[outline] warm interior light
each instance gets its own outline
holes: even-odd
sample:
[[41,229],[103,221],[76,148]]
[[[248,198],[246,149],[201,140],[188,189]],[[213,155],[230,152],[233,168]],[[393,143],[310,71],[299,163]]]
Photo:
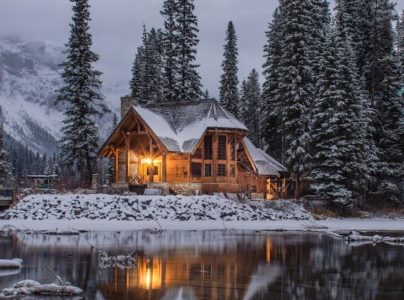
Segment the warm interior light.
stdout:
[[142,165],[143,164],[147,164],[148,165],[152,164],[153,160],[150,158],[145,158],[141,160]]

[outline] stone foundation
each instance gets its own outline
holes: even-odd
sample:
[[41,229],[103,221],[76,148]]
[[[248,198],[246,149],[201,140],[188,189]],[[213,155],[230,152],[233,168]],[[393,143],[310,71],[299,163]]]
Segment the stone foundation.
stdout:
[[147,186],[148,189],[157,189],[161,191],[161,195],[169,195],[170,193],[170,185],[168,183],[164,182],[160,182],[156,183],[148,183]]
[[202,193],[202,184],[200,183],[179,183],[175,184],[170,184],[170,188],[177,194],[188,196],[193,195],[201,195]]

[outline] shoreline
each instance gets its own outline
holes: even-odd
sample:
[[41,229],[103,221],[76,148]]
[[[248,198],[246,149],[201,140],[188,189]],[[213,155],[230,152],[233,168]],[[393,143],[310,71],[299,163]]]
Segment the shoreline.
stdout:
[[84,219],[66,220],[54,220],[50,219],[42,220],[22,220],[16,219],[4,220],[0,220],[0,229],[16,230],[37,232],[44,231],[59,231],[63,234],[69,231],[82,231],[91,232],[104,231],[108,232],[127,231],[155,230],[174,231],[200,231],[223,230],[256,231],[320,231],[343,232],[357,231],[366,232],[404,232],[404,219],[373,218],[369,219],[346,218],[346,219],[304,220],[286,220],[264,221],[172,221],[162,220],[156,221],[152,220],[142,221],[93,220]]

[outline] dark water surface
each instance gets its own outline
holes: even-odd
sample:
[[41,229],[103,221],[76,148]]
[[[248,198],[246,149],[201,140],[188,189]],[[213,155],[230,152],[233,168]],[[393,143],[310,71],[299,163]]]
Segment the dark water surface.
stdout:
[[[155,234],[143,232],[112,232],[84,233],[77,236],[57,236],[17,234],[7,238],[0,238],[0,258],[9,258],[18,257],[24,259],[24,267],[18,274],[6,276],[0,272],[0,289],[10,287],[19,280],[31,279],[46,283],[53,282],[55,277],[46,269],[47,265],[64,279],[85,290],[84,299],[160,299],[164,300],[179,299],[221,299],[381,299],[404,299],[404,246],[360,244],[349,245],[344,241],[320,234],[298,233],[254,233],[229,231],[225,232],[213,231],[202,232],[192,231],[174,231]],[[98,264],[98,253],[91,245],[115,255],[137,252],[137,267],[133,269],[101,268]]]

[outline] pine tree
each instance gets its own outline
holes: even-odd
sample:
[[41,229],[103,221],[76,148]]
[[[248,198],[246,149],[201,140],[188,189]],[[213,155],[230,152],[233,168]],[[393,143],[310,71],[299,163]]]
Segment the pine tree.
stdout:
[[284,146],[284,130],[281,121],[281,114],[283,102],[283,99],[280,95],[279,88],[280,66],[279,64],[282,53],[282,12],[279,7],[274,12],[272,21],[269,25],[269,30],[266,32],[267,42],[264,48],[264,56],[265,62],[263,66],[263,71],[264,79],[262,97],[263,101],[262,116],[263,120],[262,125],[262,135],[265,146],[270,154],[283,163],[285,160],[284,155],[285,151]]
[[203,99],[205,100],[209,100],[210,99],[209,90],[207,89],[206,88],[203,94]]
[[138,48],[132,68],[132,78],[130,82],[131,96],[137,99],[139,103],[143,104],[163,101],[163,79],[162,75],[163,67],[163,60],[162,30],[153,28],[148,32],[144,25],[142,40],[142,45]]
[[261,147],[262,142],[261,133],[261,111],[262,105],[261,90],[259,82],[259,76],[256,70],[254,68],[250,73],[246,81],[244,80],[242,83],[242,97],[240,101],[241,105],[240,110],[241,121],[242,120],[249,130],[249,134],[248,135],[250,139],[256,147]]
[[[361,9],[358,16],[359,22],[359,38],[357,59],[359,75],[363,77],[364,87],[364,93],[369,95],[369,101],[365,101],[365,109],[368,109],[367,120],[368,125],[367,130],[368,140],[371,147],[367,147],[366,152],[378,157],[373,161],[376,179],[372,185],[374,193],[382,198],[397,201],[401,192],[399,188],[401,184],[400,165],[403,158],[403,153],[400,149],[400,133],[402,125],[402,106],[398,95],[400,88],[400,69],[396,51],[394,45],[394,32],[391,24],[395,19],[394,4],[389,0],[360,0]],[[375,141],[372,149],[371,140]]]
[[90,14],[88,0],[71,0],[73,3],[73,15],[69,40],[66,46],[66,60],[62,65],[64,69],[62,74],[63,86],[59,92],[58,101],[62,101],[66,104],[67,108],[64,113],[65,117],[62,130],[63,135],[60,142],[60,147],[62,163],[67,167],[69,171],[80,176],[81,184],[85,181],[89,184],[91,174],[93,173],[97,157],[98,145],[98,128],[94,121],[95,117],[103,115],[108,110],[103,102],[103,98],[100,91],[101,87],[100,72],[94,69],[93,64],[98,60],[98,56],[91,50],[92,38],[89,29]]
[[144,90],[143,95],[144,99],[148,102],[158,102],[162,101],[163,94],[162,71],[162,58],[163,54],[162,43],[162,33],[160,29],[157,30],[153,27],[147,35],[146,35],[144,48],[145,50],[144,60],[145,66],[144,70],[143,87]]
[[312,18],[313,8],[311,0],[281,0],[282,20],[282,53],[279,62],[279,97],[283,98],[283,103],[281,113],[281,121],[284,128],[285,141],[285,162],[295,182],[295,198],[300,197],[301,183],[307,176],[310,169],[310,140],[309,123],[310,109],[313,99],[313,69],[312,64],[313,54],[312,50],[314,23]]
[[397,22],[397,36],[396,43],[401,73],[401,84],[402,88],[401,93],[404,93],[404,10],[403,10],[398,21]]
[[131,96],[138,100],[140,104],[144,101],[143,94],[143,81],[145,69],[144,50],[144,48],[145,47],[141,46],[137,48],[137,52],[135,58],[131,71],[132,71],[132,78],[129,84],[131,92]]
[[199,31],[198,26],[197,18],[194,12],[195,7],[194,4],[194,0],[177,0],[175,12],[174,16],[176,24],[176,41],[175,45],[176,47],[178,70],[179,89],[177,99],[188,101],[193,100],[199,100],[202,94],[200,79],[200,76],[197,71],[199,65],[195,64],[197,50],[197,46],[199,42],[197,35]]
[[368,163],[372,161],[366,157],[370,154],[368,146],[374,142],[369,137],[367,133],[371,130],[369,127],[369,110],[367,104],[367,100],[363,92],[363,85],[360,79],[354,47],[355,43],[352,42],[351,30],[347,25],[346,19],[350,17],[343,14],[345,12],[337,12],[337,36],[336,40],[339,58],[338,83],[338,88],[344,101],[342,105],[346,115],[345,121],[346,123],[344,131],[340,135],[344,142],[346,148],[345,152],[347,159],[344,167],[345,177],[349,179],[349,189],[352,193],[353,197],[357,199],[363,199],[364,195],[367,191],[372,171]]
[[344,105],[345,99],[340,88],[342,84],[340,81],[341,55],[343,49],[337,49],[335,28],[331,26],[324,48],[322,57],[319,63],[320,69],[316,84],[317,95],[317,99],[313,108],[312,121],[312,129],[311,133],[313,152],[312,178],[315,182],[311,187],[323,197],[332,201],[333,206],[339,209],[346,209],[351,206],[352,194],[350,190],[349,181],[345,167],[346,162],[350,159],[345,155],[350,151],[349,147],[350,141],[345,138],[346,126],[349,120],[347,120],[347,113]]
[[163,9],[161,13],[164,17],[163,47],[164,51],[164,59],[163,82],[163,87],[164,97],[167,101],[171,101],[176,100],[176,98],[179,93],[178,77],[179,71],[179,65],[178,61],[179,57],[177,43],[177,27],[176,18],[175,14],[177,9],[177,0],[165,0],[163,5]]
[[0,105],[0,185],[4,184],[10,180],[12,175],[11,171],[11,167],[8,161],[8,156],[5,150],[4,149],[4,144],[3,140],[4,136],[3,129],[3,120],[2,109]]
[[237,38],[234,26],[232,21],[229,21],[226,33],[226,43],[224,46],[224,59],[222,63],[223,74],[221,75],[220,86],[220,101],[222,105],[234,115],[238,118],[238,103],[239,99],[238,86],[239,83],[237,74],[238,70],[237,64],[238,64],[237,56],[238,56],[237,42]]
[[312,0],[312,7],[313,15],[312,13],[313,24],[312,41],[310,44],[313,57],[312,58],[313,76],[315,78],[319,76],[319,69],[322,67],[318,64],[322,57],[322,52],[326,50],[324,50],[324,44],[326,36],[326,33],[330,25],[330,21],[331,15],[329,9],[329,2],[326,0]]

